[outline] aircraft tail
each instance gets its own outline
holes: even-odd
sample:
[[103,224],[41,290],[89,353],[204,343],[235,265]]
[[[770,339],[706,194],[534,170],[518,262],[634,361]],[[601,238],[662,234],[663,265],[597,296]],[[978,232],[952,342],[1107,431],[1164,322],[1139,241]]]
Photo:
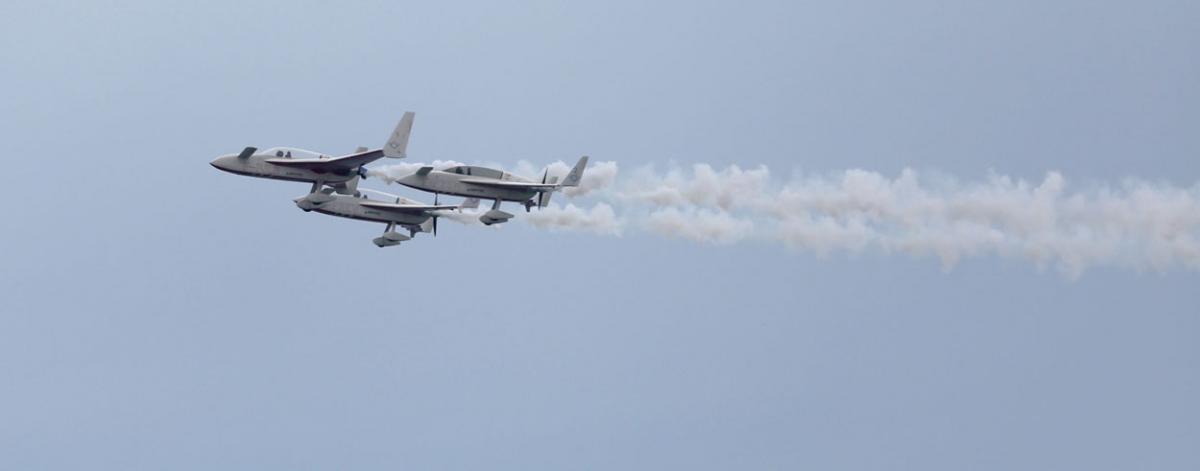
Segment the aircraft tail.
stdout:
[[582,156],[569,173],[567,175],[560,186],[567,187],[574,187],[579,186],[581,180],[588,161],[588,156]]
[[397,125],[387,142],[383,148],[384,156],[391,158],[406,158],[406,151],[415,115],[412,111],[404,113],[403,117]]
[[357,186],[361,178],[357,175],[352,178],[342,183],[331,185],[338,194],[347,195],[357,195]]

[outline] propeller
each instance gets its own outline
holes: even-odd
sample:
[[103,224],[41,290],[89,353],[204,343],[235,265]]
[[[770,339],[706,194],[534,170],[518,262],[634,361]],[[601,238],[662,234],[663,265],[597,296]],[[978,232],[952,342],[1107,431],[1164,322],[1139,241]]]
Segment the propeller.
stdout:
[[[438,217],[435,213],[431,213],[432,219],[432,235],[436,237],[437,233],[437,225]],[[439,194],[435,193],[435,197],[434,206],[439,206],[438,199],[438,195]]]
[[[543,192],[537,192],[537,206],[540,211],[543,207],[543,197],[542,199]],[[546,183],[548,176],[548,166],[544,172],[541,183],[544,184]],[[528,212],[528,207],[527,210]]]

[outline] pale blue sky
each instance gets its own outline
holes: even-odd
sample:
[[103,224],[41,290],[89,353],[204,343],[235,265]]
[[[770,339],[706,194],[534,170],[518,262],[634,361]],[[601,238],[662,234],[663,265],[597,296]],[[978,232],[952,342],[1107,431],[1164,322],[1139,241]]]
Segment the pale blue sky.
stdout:
[[496,232],[445,224],[439,236],[383,251],[368,243],[381,227],[299,212],[290,201],[305,185],[243,178],[212,170],[207,161],[247,145],[292,145],[332,153],[381,142],[404,109],[418,112],[409,153],[415,158],[498,162],[570,160],[585,153],[630,169],[649,163],[767,164],[778,173],[864,168],[890,174],[911,166],[975,179],[994,171],[1035,179],[1054,169],[1077,181],[1115,182],[1127,176],[1191,186],[1200,170],[1200,4],[1182,1],[859,2],[525,2],[325,3],[6,2],[0,6],[0,134],[10,201],[0,247],[0,469],[1200,469],[1200,276],[1193,272],[1147,273],[1100,268],[1073,282],[1020,261],[981,257],[944,273],[936,260],[870,253],[819,258],[763,243],[716,247],[634,233],[621,238],[536,231],[517,223]]

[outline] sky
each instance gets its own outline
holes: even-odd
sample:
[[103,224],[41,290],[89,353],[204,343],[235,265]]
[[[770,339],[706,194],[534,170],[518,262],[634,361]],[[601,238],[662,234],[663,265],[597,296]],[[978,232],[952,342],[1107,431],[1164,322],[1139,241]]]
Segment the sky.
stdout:
[[[1180,1],[844,2],[203,2],[67,2],[47,4],[20,1],[0,3],[0,134],[10,198],[0,253],[0,469],[1137,469],[1188,470],[1200,468],[1200,270],[1170,253],[1165,264],[1100,263],[1067,272],[1022,255],[982,252],[947,265],[940,257],[871,248],[823,252],[754,237],[723,244],[645,228],[618,193],[640,172],[769,168],[773,192],[806,175],[841,175],[858,170],[897,180],[907,169],[972,186],[1000,174],[1036,186],[1055,173],[1078,195],[1120,191],[1132,182],[1196,199],[1200,169],[1200,3]],[[439,234],[381,250],[370,243],[382,226],[301,212],[290,201],[308,190],[305,184],[246,178],[216,171],[207,162],[247,146],[293,146],[334,154],[382,144],[402,112],[416,111],[408,160],[492,163],[510,168],[590,157],[620,167],[610,193],[555,203],[610,204],[631,223],[618,235],[532,227],[515,204],[516,221],[496,229],[442,222]],[[429,202],[416,191],[370,180],[362,185]]]

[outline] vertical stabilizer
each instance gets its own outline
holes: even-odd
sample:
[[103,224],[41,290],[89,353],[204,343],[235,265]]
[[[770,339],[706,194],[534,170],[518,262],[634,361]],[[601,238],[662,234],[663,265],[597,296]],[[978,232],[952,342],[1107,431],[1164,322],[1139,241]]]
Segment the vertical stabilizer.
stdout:
[[560,186],[569,187],[574,187],[579,186],[581,180],[588,161],[588,156],[583,156],[566,176]]
[[415,114],[411,111],[405,113],[383,148],[384,156],[392,158],[405,158],[408,143]]
[[357,175],[344,182],[335,185],[331,185],[338,194],[347,195],[355,195],[358,193],[357,188],[360,179]]

